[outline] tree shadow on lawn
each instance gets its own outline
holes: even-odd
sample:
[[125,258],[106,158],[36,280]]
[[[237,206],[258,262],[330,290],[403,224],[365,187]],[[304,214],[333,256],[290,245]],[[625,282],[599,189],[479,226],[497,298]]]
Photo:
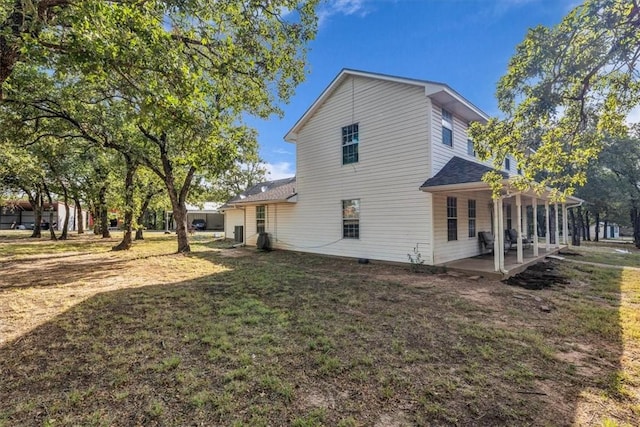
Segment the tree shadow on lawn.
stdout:
[[[513,289],[494,282],[478,285],[457,277],[455,284],[444,285],[445,279],[423,275],[419,280],[434,282],[433,286],[410,286],[400,278],[413,277],[398,267],[354,267],[353,261],[274,251],[236,259],[203,253],[192,256],[224,264],[229,270],[190,281],[114,291],[96,295],[23,336],[0,347],[0,424],[127,425],[230,425],[237,422],[253,425],[570,425],[580,414],[584,391],[609,394],[614,399],[622,399],[611,379],[619,376],[622,343],[619,314],[620,296],[613,277],[602,278],[603,283],[536,292],[556,307],[551,313],[541,313],[534,298],[515,298]],[[485,286],[491,298],[488,304],[460,296],[474,286]],[[610,324],[604,329],[596,322],[585,325],[595,313]],[[593,409],[601,417],[602,406]]]

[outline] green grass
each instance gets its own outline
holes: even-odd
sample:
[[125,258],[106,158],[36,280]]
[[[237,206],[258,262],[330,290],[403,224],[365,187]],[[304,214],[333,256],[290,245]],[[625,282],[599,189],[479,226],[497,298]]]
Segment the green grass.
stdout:
[[[605,246],[604,244],[595,242],[582,242],[581,246],[575,246],[571,247],[570,251],[581,255],[569,258],[579,261],[599,263],[615,266],[637,267],[640,268],[640,250],[636,248],[633,244],[616,244]],[[619,251],[625,251],[629,253],[623,253]]]
[[[86,239],[85,245],[65,242],[95,259],[91,267],[71,268],[81,260],[58,248],[17,239],[2,242],[4,246],[26,247],[14,266],[28,265],[34,274],[23,276],[23,288],[0,288],[0,320],[23,330],[0,348],[0,425],[290,425],[294,426],[437,425],[529,425],[604,424],[616,419],[619,425],[639,425],[640,364],[634,355],[640,351],[640,272],[566,263],[559,267],[572,282],[540,291],[526,291],[490,281],[469,281],[444,275],[414,275],[404,266],[359,265],[352,261],[288,252],[259,252],[248,249],[226,249],[230,244],[197,234],[189,256],[171,256],[175,241],[162,235],[152,235],[128,253],[115,255],[118,263],[100,266],[105,254],[98,239]],[[66,306],[51,305],[52,314],[35,327],[22,326],[11,314],[34,305],[40,294],[76,302]],[[49,270],[57,256],[59,281],[49,285],[35,281]],[[549,314],[539,310],[540,303],[554,307]],[[93,289],[85,298],[73,300],[75,294]],[[36,318],[46,303],[29,312]],[[430,286],[413,286],[419,280]],[[113,281],[125,284],[108,288]]]

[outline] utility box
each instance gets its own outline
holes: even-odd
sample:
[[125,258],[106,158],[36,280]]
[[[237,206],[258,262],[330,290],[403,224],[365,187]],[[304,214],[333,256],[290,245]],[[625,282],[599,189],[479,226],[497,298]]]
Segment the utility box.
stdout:
[[242,226],[235,226],[234,229],[234,241],[238,243],[243,243],[244,241],[244,227]]

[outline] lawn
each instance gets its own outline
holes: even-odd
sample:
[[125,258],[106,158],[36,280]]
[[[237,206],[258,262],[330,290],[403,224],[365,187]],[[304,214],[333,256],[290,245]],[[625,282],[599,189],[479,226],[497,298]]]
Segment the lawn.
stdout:
[[89,235],[66,242],[34,241],[0,236],[0,426],[110,425],[393,426],[416,425],[575,425],[640,426],[640,271],[564,263],[557,266],[571,281],[539,291],[524,290],[495,281],[442,274],[412,273],[408,266],[360,265],[355,261],[281,251],[259,252],[250,248],[233,249],[203,232],[195,234],[190,256],[176,255],[174,237],[151,233],[128,252],[108,252],[117,239],[105,240]]

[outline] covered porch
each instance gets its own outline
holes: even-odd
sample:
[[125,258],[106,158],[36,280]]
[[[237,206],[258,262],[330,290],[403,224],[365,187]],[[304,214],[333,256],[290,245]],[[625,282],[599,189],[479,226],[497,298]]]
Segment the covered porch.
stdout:
[[[557,252],[568,244],[568,209],[581,204],[582,200],[570,197],[562,203],[555,202],[551,188],[539,193],[531,189],[523,190],[514,187],[509,176],[503,171],[502,188],[498,197],[493,197],[489,185],[482,181],[482,176],[492,169],[484,165],[455,157],[436,176],[426,181],[421,190],[432,194],[433,199],[440,202],[432,204],[435,223],[447,228],[447,233],[435,233],[434,246],[434,264],[445,266],[450,269],[503,279],[518,273],[548,256]],[[491,235],[493,244],[489,247],[478,238],[480,232]],[[463,208],[459,213],[457,207],[458,200],[469,203],[469,211],[466,215]],[[440,208],[446,199],[447,209]],[[465,239],[465,222],[469,237]],[[478,214],[483,210],[488,213],[483,216]]]
[[547,256],[555,254],[560,250],[567,246],[561,244],[558,248],[553,246],[547,251],[545,245],[540,248],[537,256],[534,255],[533,248],[523,250],[523,261],[518,263],[517,252],[513,250],[508,251],[504,258],[504,271],[496,271],[494,261],[494,253],[488,253],[458,260],[448,262],[441,264],[449,270],[464,273],[473,276],[475,275],[490,278],[501,280],[505,279],[521,272],[530,266],[544,260]]

